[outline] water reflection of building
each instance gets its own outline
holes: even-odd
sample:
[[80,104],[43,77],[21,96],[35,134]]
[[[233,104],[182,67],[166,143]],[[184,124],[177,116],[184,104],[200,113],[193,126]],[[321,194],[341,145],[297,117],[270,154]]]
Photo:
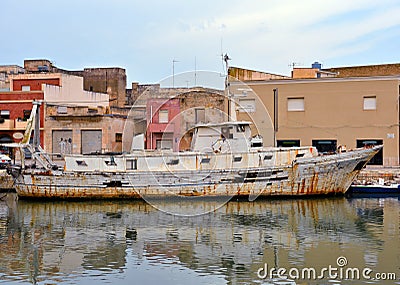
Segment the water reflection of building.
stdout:
[[55,203],[32,203],[20,201],[9,213],[6,233],[1,235],[0,250],[0,261],[2,272],[9,276],[17,273],[34,278],[38,276],[53,280],[74,274],[78,276],[91,271],[103,274],[110,272],[123,272],[135,263],[139,269],[147,264],[173,266],[183,266],[201,274],[221,274],[231,285],[256,279],[256,270],[266,262],[271,266],[292,267],[322,267],[336,264],[337,257],[341,255],[348,257],[349,266],[368,267],[384,272],[395,271],[399,263],[399,204],[397,200],[351,200],[339,199],[301,200],[242,202],[231,202],[211,214],[191,218],[168,215],[141,201],[121,202]]

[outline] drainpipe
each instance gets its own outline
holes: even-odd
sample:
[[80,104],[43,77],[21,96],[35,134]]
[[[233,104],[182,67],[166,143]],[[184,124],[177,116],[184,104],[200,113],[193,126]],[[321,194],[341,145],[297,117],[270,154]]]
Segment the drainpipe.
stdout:
[[278,88],[274,88],[273,90],[274,94],[274,145],[276,148],[277,144],[277,140],[278,124]]

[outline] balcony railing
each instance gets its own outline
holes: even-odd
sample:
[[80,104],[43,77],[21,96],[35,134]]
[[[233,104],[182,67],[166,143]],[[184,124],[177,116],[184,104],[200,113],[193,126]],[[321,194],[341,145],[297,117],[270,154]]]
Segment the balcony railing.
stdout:
[[4,119],[4,122],[1,118],[0,120],[0,130],[13,130],[14,128],[14,120]]
[[27,126],[27,121],[15,120],[15,126],[14,128],[18,130],[25,130]]
[[27,126],[27,121],[16,120],[4,119],[3,123],[1,119],[0,120],[0,130],[25,130]]

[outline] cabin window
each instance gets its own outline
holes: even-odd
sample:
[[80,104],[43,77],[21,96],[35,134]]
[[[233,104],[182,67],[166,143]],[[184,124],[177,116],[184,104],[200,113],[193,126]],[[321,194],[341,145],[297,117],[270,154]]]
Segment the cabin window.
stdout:
[[233,139],[233,131],[232,133],[233,127],[223,127],[222,126],[221,131],[222,138],[229,139]]
[[236,132],[240,133],[241,132],[245,132],[245,125],[244,124],[240,124],[236,126]]
[[57,113],[60,114],[65,114],[69,113],[67,111],[67,107],[65,106],[58,106],[57,109]]
[[250,113],[254,113],[256,110],[256,106],[255,99],[239,99],[239,112]]
[[365,96],[363,99],[363,110],[376,110],[376,96]]
[[88,113],[91,114],[97,114],[98,113],[98,109],[96,108],[88,108]]
[[165,164],[170,165],[175,165],[179,164],[179,159],[171,159]]
[[127,159],[126,162],[126,169],[129,170],[137,170],[137,159]]
[[280,147],[299,147],[300,145],[300,140],[277,140],[277,146]]
[[316,147],[319,153],[327,154],[331,153],[335,153],[337,149],[337,140],[312,140],[312,146]]
[[86,162],[83,160],[76,160],[77,165],[80,166],[88,166]]
[[202,158],[200,162],[201,164],[210,163],[210,158],[206,157],[205,157],[203,158]]
[[233,162],[241,162],[242,160],[242,156],[234,156],[233,158]]
[[[371,147],[377,145],[381,145],[383,144],[383,140],[381,139],[359,139],[361,140],[357,140],[356,143],[357,148],[366,147]],[[366,164],[371,165],[383,165],[383,148]]]
[[114,156],[111,156],[109,161],[105,161],[105,164],[108,166],[114,166],[118,165],[116,164]]
[[305,109],[304,97],[300,98],[288,98],[287,103],[287,110],[290,111],[304,111]]
[[159,113],[159,123],[168,123],[168,110],[160,110]]
[[264,156],[264,160],[271,160],[273,156],[272,154],[267,154]]

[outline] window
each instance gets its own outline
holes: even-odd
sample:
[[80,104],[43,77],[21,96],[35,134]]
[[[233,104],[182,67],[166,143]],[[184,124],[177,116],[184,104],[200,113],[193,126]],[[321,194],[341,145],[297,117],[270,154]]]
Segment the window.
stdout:
[[242,160],[242,156],[233,156],[233,162],[241,162]]
[[317,148],[318,152],[321,153],[326,154],[331,153],[335,153],[337,149],[337,140],[312,140],[312,145]]
[[[383,144],[383,140],[381,139],[359,139],[361,140],[357,140],[356,143],[357,148],[366,147],[370,147],[376,145],[381,145]],[[383,148],[367,163],[370,165],[383,165]]]
[[83,160],[76,160],[77,165],[80,166],[88,166],[86,162]]
[[90,108],[89,106],[88,111],[88,113],[91,114],[97,114],[98,113],[98,109],[96,108]]
[[168,123],[168,110],[160,110],[159,113],[159,123]]
[[239,99],[239,112],[243,112],[252,113],[256,111],[256,106],[255,99]]
[[65,114],[69,113],[67,111],[67,107],[65,106],[58,106],[57,109],[57,113],[60,114]]
[[228,139],[233,139],[233,127],[222,127],[221,130],[221,134],[223,138]]
[[129,170],[136,170],[137,168],[137,159],[127,159],[126,162],[126,169]]
[[21,87],[22,89],[22,91],[31,91],[31,89],[29,85],[25,85]]
[[201,164],[210,163],[210,158],[208,157],[203,157],[200,162]]
[[1,110],[0,113],[0,117],[4,119],[10,119],[10,111],[8,110]]
[[30,118],[31,110],[23,110],[23,120],[25,121],[29,119]]
[[206,122],[205,119],[205,109],[203,108],[195,109],[195,122],[196,124],[200,123],[204,123]]
[[236,126],[236,132],[241,133],[241,132],[245,132],[245,125],[244,124],[240,124]]
[[277,146],[280,147],[300,147],[300,140],[277,140]]
[[173,140],[165,139],[161,140],[156,140],[156,148],[159,149],[173,149]]
[[305,106],[304,102],[304,98],[288,98],[288,102],[287,109],[289,111],[304,111],[304,106]]
[[115,136],[115,141],[118,142],[122,142],[122,133],[116,133]]
[[365,96],[363,99],[363,110],[376,110],[376,96]]

